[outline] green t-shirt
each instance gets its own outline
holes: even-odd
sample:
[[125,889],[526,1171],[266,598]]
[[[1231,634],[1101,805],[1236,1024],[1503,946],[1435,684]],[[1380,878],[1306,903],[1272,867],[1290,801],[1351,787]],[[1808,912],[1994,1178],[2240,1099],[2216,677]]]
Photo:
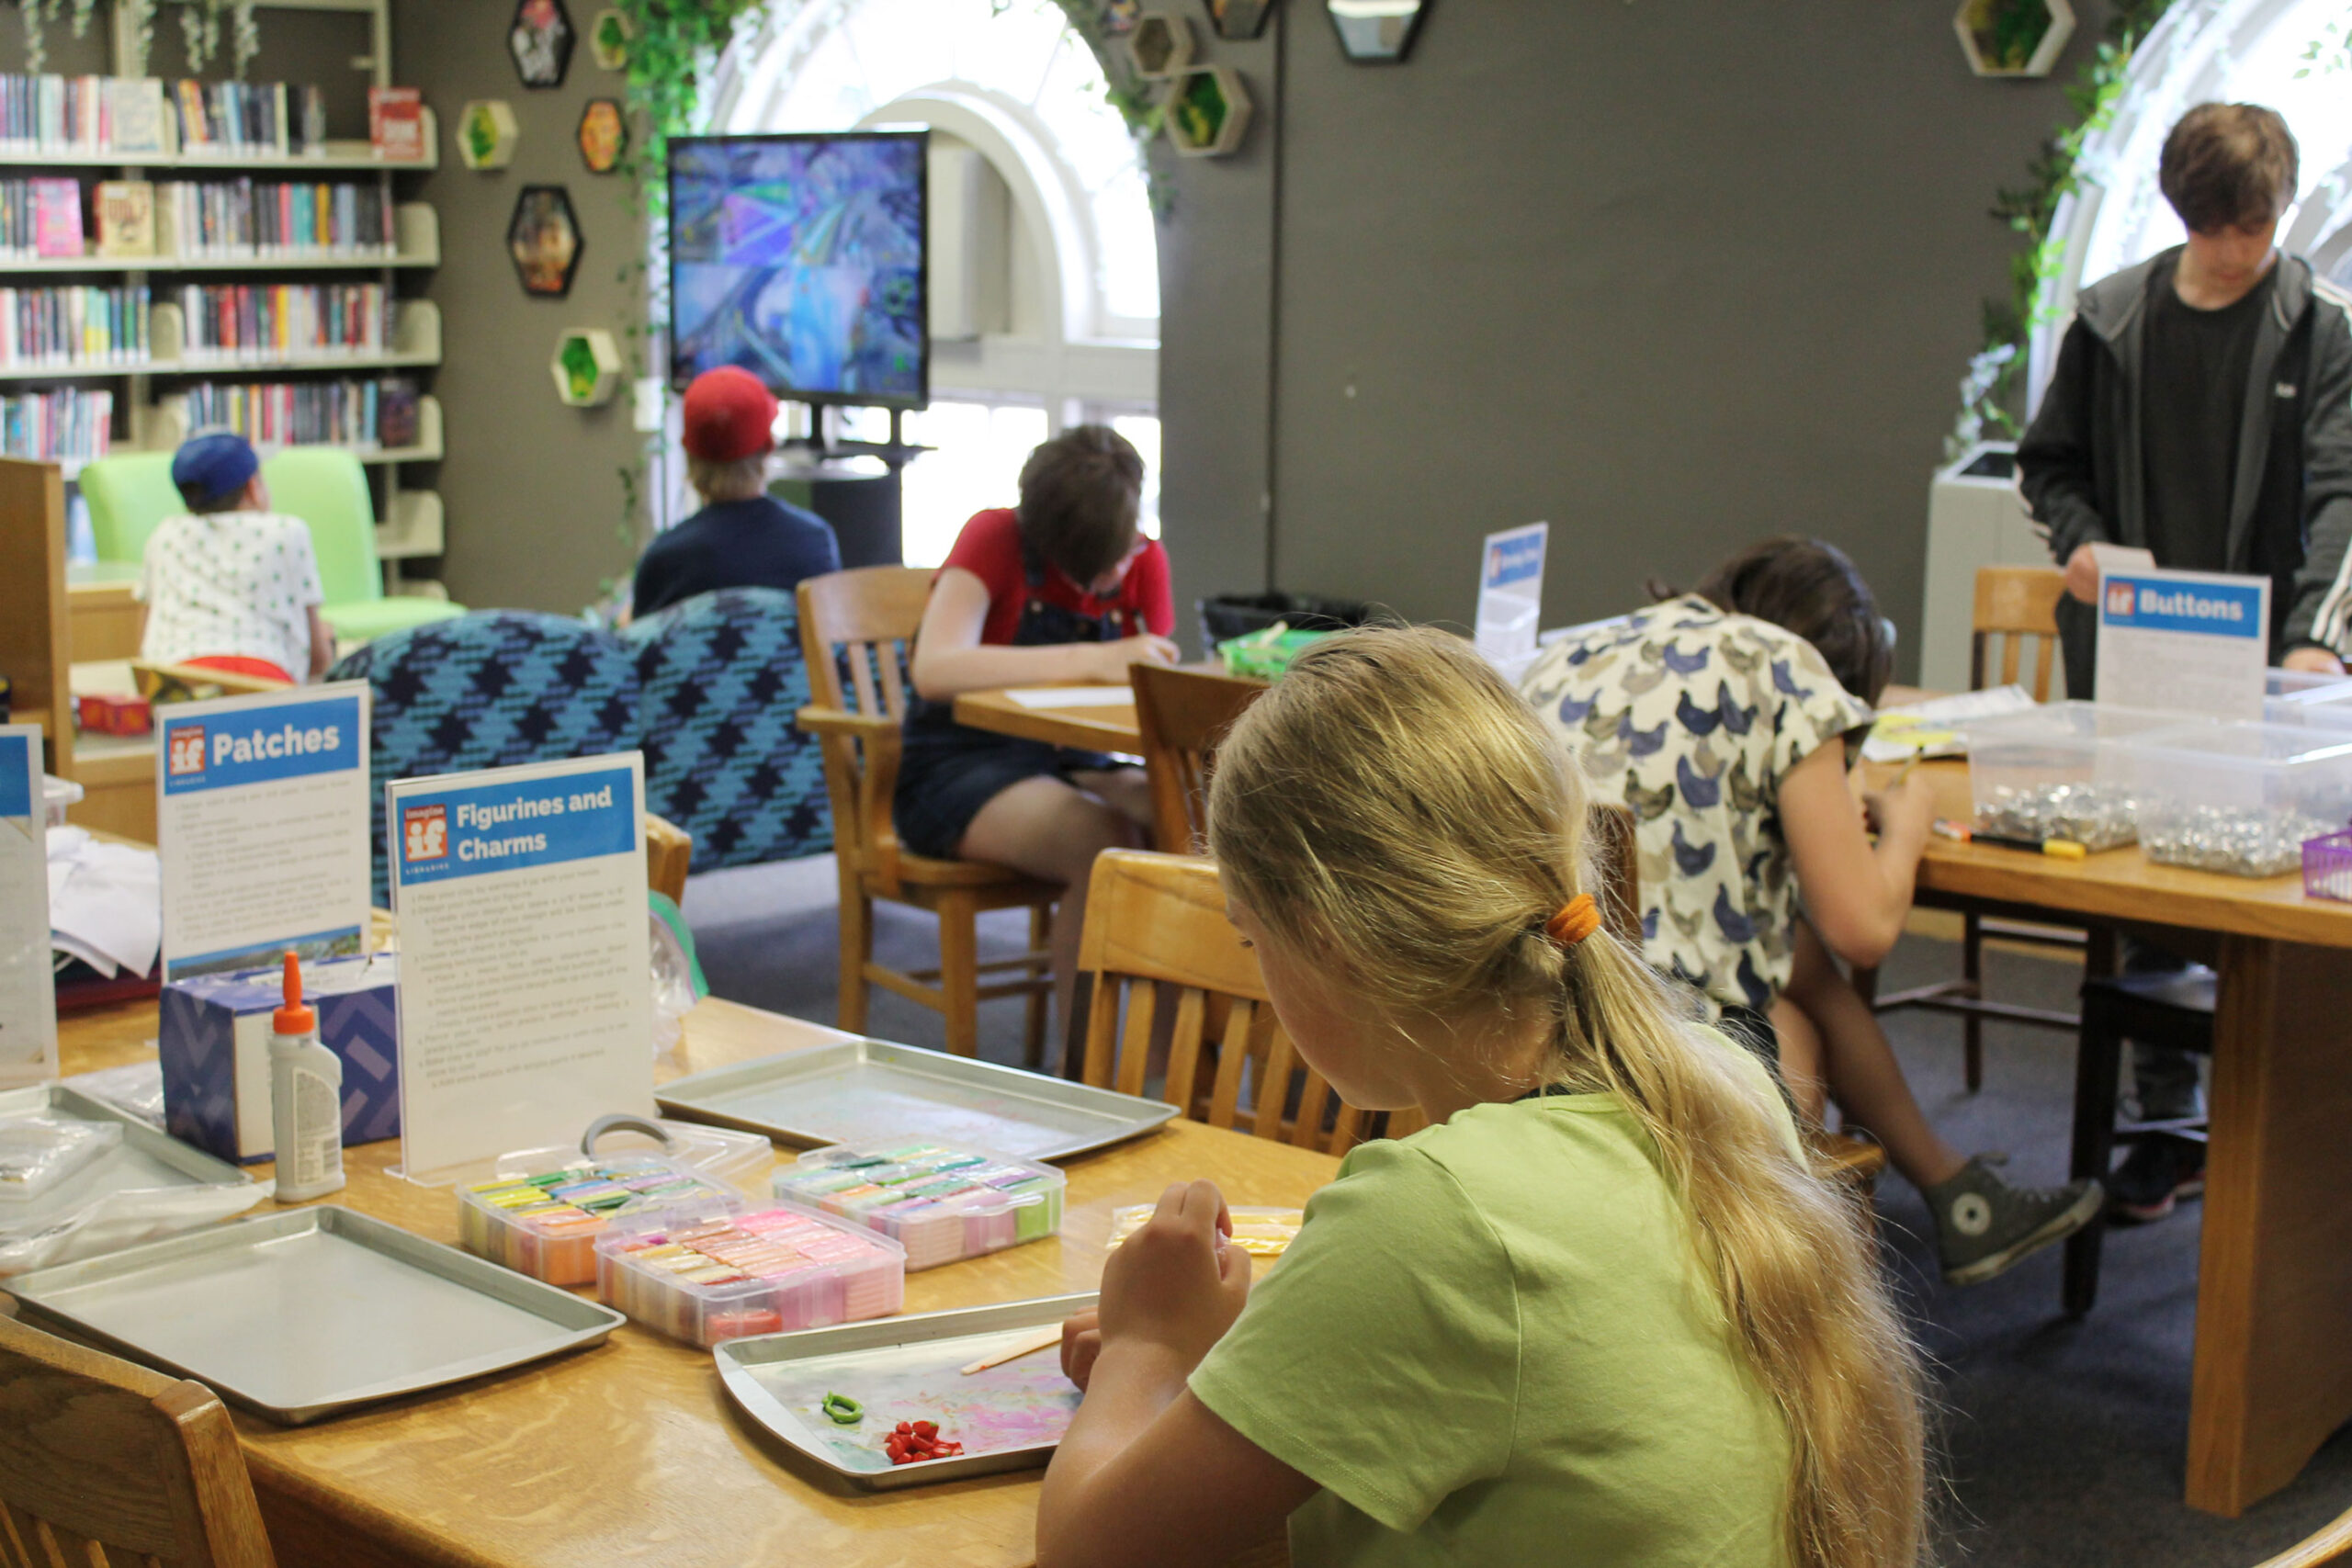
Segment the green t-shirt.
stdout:
[[1361,1145],[1309,1205],[1304,1229],[1189,1382],[1193,1393],[1246,1438],[1322,1486],[1288,1521],[1295,1564],[1522,1563],[1768,1568],[1782,1563],[1791,1460],[1784,1421],[1741,1351],[1698,1260],[1681,1205],[1656,1162],[1654,1145],[1613,1095],[1577,1095],[1476,1106],[1406,1140]]

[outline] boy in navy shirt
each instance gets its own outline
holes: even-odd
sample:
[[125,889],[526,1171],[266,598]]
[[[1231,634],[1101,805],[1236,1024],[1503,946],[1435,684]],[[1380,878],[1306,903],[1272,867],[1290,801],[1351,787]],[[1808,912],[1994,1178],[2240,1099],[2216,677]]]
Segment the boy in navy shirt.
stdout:
[[840,570],[839,547],[831,527],[820,517],[765,494],[777,402],[757,378],[740,367],[725,367],[706,372],[692,381],[684,399],[682,443],[687,454],[690,481],[706,504],[694,514],[650,543],[637,566],[631,615],[641,618],[697,594],[731,587],[766,587],[790,593],[802,579]]

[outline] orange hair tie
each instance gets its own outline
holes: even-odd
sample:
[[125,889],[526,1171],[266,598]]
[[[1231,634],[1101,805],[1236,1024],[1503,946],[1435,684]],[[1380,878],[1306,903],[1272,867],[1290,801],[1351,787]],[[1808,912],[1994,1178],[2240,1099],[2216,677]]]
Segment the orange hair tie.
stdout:
[[1598,907],[1590,895],[1579,893],[1547,921],[1544,930],[1550,939],[1565,948],[1579,944],[1600,928],[1601,920]]

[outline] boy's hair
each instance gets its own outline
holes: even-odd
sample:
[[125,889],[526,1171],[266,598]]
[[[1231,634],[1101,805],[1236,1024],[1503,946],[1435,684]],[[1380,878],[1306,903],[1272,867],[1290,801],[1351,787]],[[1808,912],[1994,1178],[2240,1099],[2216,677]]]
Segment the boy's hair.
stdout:
[[2261,228],[2277,220],[2293,197],[2299,179],[2298,145],[2280,114],[2260,105],[2205,103],[2189,109],[2167,134],[2160,157],[2159,182],[2162,192],[2189,231],[2205,234],[2228,227]]
[[1782,626],[1812,645],[1848,693],[1874,706],[1893,675],[1893,631],[1876,607],[1872,592],[1848,556],[1835,547],[1818,539],[1781,536],[1761,541],[1718,565],[1693,591],[1727,613],[1744,614]]
[[770,454],[763,452],[733,460],[718,460],[688,455],[687,463],[689,481],[706,503],[752,499],[765,493],[768,479]]
[[[1691,1222],[1699,1277],[1710,1281],[1744,1356],[1785,1416],[1792,1450],[1786,1552],[1792,1568],[1914,1568],[1924,1547],[1926,1472],[1918,1357],[1887,1296],[1849,1197],[1787,1145],[1785,1112],[1770,1087],[1738,1069],[1730,1046],[1703,1035],[1640,953],[1604,931],[1565,947],[1545,935],[1545,921],[1581,891],[1598,892],[1583,773],[1496,671],[1459,638],[1429,627],[1343,632],[1298,655],[1276,686],[1242,714],[1222,744],[1209,795],[1209,840],[1227,890],[1283,942],[1311,954],[1384,1019],[1543,1018],[1555,1031],[1554,1082],[1618,1096],[1648,1136]],[[1627,1325],[1629,1351],[1639,1354],[1639,1325]]]
[[232,493],[218,496],[209,496],[201,485],[178,487],[184,505],[189,513],[196,515],[208,515],[226,513],[243,509],[247,487],[242,487]]
[[1019,529],[1024,543],[1083,590],[1126,557],[1136,537],[1145,465],[1133,445],[1107,425],[1080,423],[1034,448],[1020,474]]

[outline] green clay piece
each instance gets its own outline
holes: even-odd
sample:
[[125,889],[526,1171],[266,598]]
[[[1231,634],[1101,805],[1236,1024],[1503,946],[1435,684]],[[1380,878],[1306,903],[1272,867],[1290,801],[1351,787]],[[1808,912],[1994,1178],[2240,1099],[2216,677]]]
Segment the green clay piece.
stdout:
[[864,1416],[862,1403],[829,1391],[820,1404],[821,1412],[835,1424],[846,1426],[857,1424]]

